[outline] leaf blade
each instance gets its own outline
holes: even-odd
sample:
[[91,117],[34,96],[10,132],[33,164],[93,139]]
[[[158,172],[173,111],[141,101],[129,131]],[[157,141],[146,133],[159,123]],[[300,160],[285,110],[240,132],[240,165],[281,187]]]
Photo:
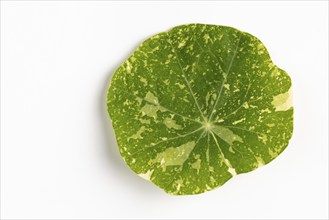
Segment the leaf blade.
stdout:
[[286,148],[292,135],[293,127],[293,110],[291,92],[291,79],[286,72],[274,65],[264,45],[254,36],[230,27],[213,25],[192,24],[175,27],[167,32],[160,33],[144,41],[136,50],[117,70],[112,79],[107,98],[108,111],[114,128],[121,155],[130,168],[169,193],[176,195],[197,194],[214,189],[222,185],[236,174],[249,172],[272,161]]

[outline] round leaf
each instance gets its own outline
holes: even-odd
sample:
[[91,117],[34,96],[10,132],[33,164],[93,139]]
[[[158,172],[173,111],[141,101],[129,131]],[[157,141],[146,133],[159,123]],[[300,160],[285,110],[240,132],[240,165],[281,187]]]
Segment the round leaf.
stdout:
[[217,188],[236,175],[254,170],[268,163],[278,156],[287,146],[293,130],[293,115],[291,81],[287,73],[274,65],[264,45],[254,36],[230,27],[199,24],[177,26],[167,32],[160,33],[144,41],[134,52],[116,71],[112,79],[107,98],[108,111],[112,121],[121,155],[130,168],[139,175],[151,181],[168,193],[177,195],[196,194]]

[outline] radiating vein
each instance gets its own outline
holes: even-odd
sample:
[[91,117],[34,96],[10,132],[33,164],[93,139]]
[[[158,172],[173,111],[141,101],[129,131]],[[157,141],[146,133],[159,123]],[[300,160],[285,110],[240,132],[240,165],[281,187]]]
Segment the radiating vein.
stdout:
[[219,145],[218,141],[216,137],[212,131],[210,131],[211,134],[219,150],[220,156],[222,160],[228,168],[233,168],[231,164],[229,163],[224,154],[222,150]]
[[[192,24],[176,27],[168,32],[163,32],[148,39],[116,71],[107,94],[107,106],[116,134],[121,155],[130,168],[167,192],[174,194],[197,194],[214,189],[224,184],[230,177],[242,172],[248,172],[268,161],[267,154],[273,159],[282,151],[291,137],[293,117],[293,111],[280,111],[281,102],[286,102],[287,90],[291,84],[289,76],[282,70],[273,64],[264,46],[257,38],[233,28],[213,25]],[[133,133],[127,132],[133,127]]]
[[[257,98],[254,100],[250,100],[246,101],[245,99],[249,91],[250,87],[251,86],[249,86],[244,99],[243,103],[238,107],[234,110],[226,115],[220,118],[220,120],[224,119],[232,115],[233,114],[234,114],[243,107],[246,103],[250,104],[258,101],[262,98],[264,97],[262,96],[261,96]],[[268,94],[265,95],[267,96],[271,96],[271,95],[276,93],[283,88],[291,84],[289,83],[288,83],[284,85],[279,88],[279,89],[272,92]],[[268,88],[268,85],[261,90],[262,92],[267,86]]]
[[[235,150],[243,157],[244,157],[241,151],[237,150],[233,145],[229,146],[231,147]],[[215,135],[216,136],[220,138],[222,138],[216,133],[214,133]],[[223,127],[224,127],[224,126],[223,125]]]
[[141,152],[145,150],[152,149],[157,146],[159,146],[160,143],[168,142],[169,141],[176,140],[180,138],[186,137],[195,133],[201,130],[202,129],[204,128],[202,127],[199,128],[193,131],[182,135],[178,135],[174,137],[159,141],[155,143],[150,145],[150,146],[145,147],[131,154],[130,156],[132,156]]
[[[217,67],[219,74],[223,73],[226,74],[224,70],[223,70],[221,66],[218,58],[212,51],[208,46],[206,51],[205,49],[204,49],[197,40],[194,40],[194,41],[201,49],[204,53],[209,53],[214,57],[215,57],[217,64],[218,65],[214,65]],[[197,66],[198,66],[199,60],[200,57],[202,53],[201,53],[199,57],[197,62]],[[212,88],[212,89],[216,90],[211,84],[210,84]],[[203,74],[202,77],[204,77]],[[211,41],[212,43],[212,40]]]
[[[169,185],[173,183],[179,173],[180,174],[182,172],[185,164],[188,159],[186,159],[181,166],[182,166],[182,169],[176,173],[172,179],[166,186],[166,187],[163,188],[166,189],[170,186]],[[203,131],[200,135],[196,142],[194,147],[190,152],[187,158],[189,158],[192,153],[195,149],[197,145],[197,144],[200,140],[206,131]]]
[[[195,41],[197,44],[201,49],[202,50],[205,52],[207,52],[211,54],[216,60],[218,65],[215,66],[217,67],[219,71],[225,72],[221,66],[218,58],[211,49],[212,48],[207,47],[207,50],[204,49],[196,39]],[[211,38],[210,40],[213,45],[213,42]]]
[[243,104],[244,106],[246,102],[242,102],[244,103],[240,105],[240,106],[230,113],[220,118],[220,120],[221,120],[225,119],[233,114],[236,114],[234,113],[239,112],[237,111],[243,107]]
[[[203,124],[201,122],[195,119],[193,119],[189,117],[183,115],[179,113],[177,113],[177,112],[167,108],[168,107],[165,107],[158,103],[157,105],[156,103],[156,106],[158,106],[164,110],[172,113],[185,119],[195,122],[199,124]],[[144,98],[138,96],[132,93],[128,92],[124,90],[122,90],[122,92],[135,97],[153,105],[155,105],[154,103],[153,103],[149,101]]]
[[244,100],[240,106],[233,111],[224,116],[225,117],[219,118],[222,120],[228,117],[233,114],[234,114],[246,104],[246,102],[247,102],[249,101],[245,101],[245,100],[250,88],[250,83],[247,90],[247,91],[244,97]]
[[213,107],[211,113],[210,111],[209,121],[211,121],[214,111],[214,110],[216,107],[221,95],[224,85],[226,82],[230,72],[232,65],[237,53],[240,42],[240,41],[242,34],[241,34],[239,38],[233,55],[228,68],[226,72],[226,77],[224,78],[220,88],[218,92],[216,101]]
[[184,79],[187,86],[188,86],[189,92],[193,98],[198,109],[201,115],[204,120],[205,122],[206,120],[206,119],[202,112],[200,107],[193,92],[189,82],[188,81],[181,64],[179,60],[178,54],[177,53],[171,42],[171,39],[168,31],[167,34],[169,41],[168,41],[175,55],[175,57],[182,73]]
[[223,125],[221,124],[220,126],[228,128],[237,129],[252,133],[260,135],[266,135],[270,137],[273,137],[274,139],[274,136],[271,136],[271,135],[259,132],[252,131],[248,129],[236,126]]

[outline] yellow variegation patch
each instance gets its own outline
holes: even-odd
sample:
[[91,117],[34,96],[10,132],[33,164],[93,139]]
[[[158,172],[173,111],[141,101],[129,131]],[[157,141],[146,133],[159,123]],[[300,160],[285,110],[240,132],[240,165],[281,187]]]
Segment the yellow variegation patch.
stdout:
[[170,194],[175,195],[197,194],[212,190],[222,185],[234,176],[243,173],[249,172],[267,164],[279,155],[287,146],[293,132],[293,110],[291,80],[287,73],[273,63],[264,45],[256,37],[231,27],[200,24],[189,24],[176,27],[166,32],[160,33],[144,41],[126,61],[118,68],[113,76],[107,97],[108,110],[121,154],[128,166],[140,176],[152,182]]

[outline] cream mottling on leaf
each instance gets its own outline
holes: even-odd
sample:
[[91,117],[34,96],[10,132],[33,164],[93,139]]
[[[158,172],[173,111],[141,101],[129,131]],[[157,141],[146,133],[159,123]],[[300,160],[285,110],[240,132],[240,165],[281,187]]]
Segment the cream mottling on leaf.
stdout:
[[167,117],[166,119],[165,117],[164,123],[169,129],[173,128],[174,129],[182,129],[182,126],[177,124],[176,121],[171,118]]
[[278,152],[275,151],[277,150],[272,150],[270,147],[269,149],[268,152],[269,150],[269,155],[273,158],[277,157],[278,156]]
[[234,125],[235,125],[242,122],[246,120],[246,118],[242,118],[242,119],[237,120],[231,123]]
[[148,119],[144,119],[140,118],[139,121],[143,124],[149,124],[152,122]]
[[259,134],[258,137],[259,141],[260,139],[265,145],[268,140],[268,136],[265,134]]
[[275,111],[285,111],[289,110],[292,106],[293,102],[292,88],[290,88],[287,92],[277,95],[273,97],[273,101],[271,102],[275,109]]
[[143,86],[147,86],[147,84],[148,84],[146,79],[142,77],[141,76],[140,81],[145,85]]
[[292,135],[293,125],[293,114],[291,81],[289,75],[273,63],[263,43],[254,36],[230,27],[216,25],[190,24],[176,27],[166,32],[159,33],[143,42],[136,50],[117,70],[113,76],[107,96],[107,106],[122,157],[129,167],[136,173],[152,182],[169,194],[178,195],[198,194],[215,189],[240,173],[247,173],[273,160],[286,148]]
[[255,158],[257,162],[256,166],[257,164],[257,168],[258,167],[264,166],[265,164],[264,160],[259,156],[255,156]]
[[220,126],[214,126],[212,129],[213,132],[219,137],[230,145],[234,144],[232,143],[235,142],[239,142],[243,143],[243,141],[241,137],[233,133],[230,129]]
[[145,126],[142,126],[137,132],[137,133],[129,137],[128,138],[127,140],[129,141],[131,139],[142,139],[142,134],[145,130],[146,132],[146,130]]
[[185,85],[184,84],[176,83],[174,84],[177,85],[178,85],[180,89],[184,89],[185,87]]
[[152,175],[154,171],[155,170],[149,170],[145,173],[142,173],[138,174],[139,176],[147,180],[150,180]]
[[155,120],[157,117],[157,112],[159,109],[159,107],[154,105],[146,104],[141,108],[140,112],[141,111],[144,115],[150,116],[148,117],[153,117]]
[[237,174],[235,169],[230,167],[228,169],[229,174],[230,172],[232,176],[236,176]]
[[149,102],[156,105],[157,103],[158,105],[158,99],[153,93],[148,91],[144,99]]
[[195,162],[191,164],[192,168],[197,170],[197,174],[199,174],[199,171],[201,167],[201,162],[200,155],[196,155],[195,157],[196,161]]
[[160,163],[161,168],[162,166],[163,171],[166,171],[166,167],[169,166],[182,166],[183,164],[187,159],[195,145],[195,141],[191,141],[184,144],[178,147],[170,147],[168,148],[164,151],[158,154],[157,154],[156,158],[149,161],[149,164]]

